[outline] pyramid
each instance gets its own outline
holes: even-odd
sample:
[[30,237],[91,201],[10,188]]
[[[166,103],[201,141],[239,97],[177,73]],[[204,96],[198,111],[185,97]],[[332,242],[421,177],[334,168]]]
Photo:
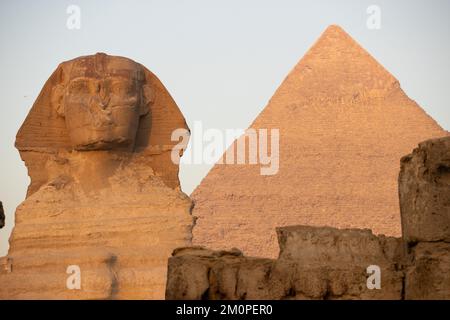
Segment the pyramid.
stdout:
[[[401,157],[407,154],[422,140],[449,135],[440,126],[403,92],[397,80],[343,30],[337,26],[330,26],[287,76],[264,109],[249,127],[256,129],[279,129],[279,172],[274,175],[260,175],[260,165],[249,164],[215,165],[192,194],[195,206],[192,214],[198,218],[193,231],[193,243],[215,249],[241,248],[248,256],[275,257],[278,251],[275,227],[295,225],[329,226],[339,228],[369,228],[376,234],[400,236],[401,230],[397,186],[397,181]],[[240,136],[230,147],[235,149]]]

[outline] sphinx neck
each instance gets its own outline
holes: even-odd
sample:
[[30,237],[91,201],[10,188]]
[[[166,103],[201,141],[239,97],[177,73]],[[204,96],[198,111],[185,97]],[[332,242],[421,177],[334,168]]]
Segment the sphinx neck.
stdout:
[[120,167],[126,165],[126,163],[130,161],[131,153],[111,151],[77,151],[72,153],[71,166],[72,175],[85,191],[91,192],[96,190],[110,187],[110,179]]

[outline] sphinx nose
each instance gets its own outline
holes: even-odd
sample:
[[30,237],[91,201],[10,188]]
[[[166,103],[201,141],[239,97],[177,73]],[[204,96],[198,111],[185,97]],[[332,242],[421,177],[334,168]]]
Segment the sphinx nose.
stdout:
[[110,97],[107,86],[103,82],[99,82],[97,85],[97,88],[96,93],[100,100],[99,107],[105,110],[108,105]]
[[108,107],[107,109],[108,103],[102,102],[99,96],[100,95],[97,95],[91,98],[89,105],[90,111],[95,126],[100,127],[113,124],[112,113],[111,111]]
[[112,125],[114,123],[111,113],[108,111],[98,110],[98,111],[93,113],[92,115],[94,120],[95,126],[100,127]]

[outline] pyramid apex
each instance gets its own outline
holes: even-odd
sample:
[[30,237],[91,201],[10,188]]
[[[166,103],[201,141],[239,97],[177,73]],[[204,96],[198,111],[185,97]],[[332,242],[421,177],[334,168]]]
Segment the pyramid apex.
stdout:
[[329,25],[325,30],[324,33],[342,33],[347,34],[344,29],[340,26],[336,24],[331,24],[333,25]]
[[[321,100],[327,101],[331,100],[352,101],[357,98],[377,97],[382,98],[400,86],[398,81],[377,61],[346,32],[339,25],[329,25],[314,44],[297,64],[279,88],[278,92],[283,96],[288,93],[290,101],[312,97]],[[272,99],[276,99],[276,93]]]
[[344,40],[348,42],[349,43],[356,43],[356,42],[341,26],[334,24],[332,24],[327,27],[321,35],[317,41],[318,42],[319,42],[324,39],[328,39],[328,38]]

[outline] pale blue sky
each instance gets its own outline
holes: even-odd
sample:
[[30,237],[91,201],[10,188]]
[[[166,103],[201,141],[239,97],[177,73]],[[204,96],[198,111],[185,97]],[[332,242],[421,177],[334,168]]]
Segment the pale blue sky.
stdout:
[[[4,204],[7,215],[7,226],[0,230],[0,256],[6,254],[15,208],[24,198],[28,180],[26,169],[13,145],[16,133],[45,82],[59,62],[99,51],[131,58],[145,65],[159,77],[175,99],[191,127],[196,120],[202,120],[204,128],[246,128],[262,109],[286,75],[328,25],[339,24],[396,77],[407,94],[416,101],[446,130],[450,130],[449,102],[450,98],[450,0],[418,1],[383,1],[377,0],[317,1],[257,0],[113,1],[109,0],[34,1],[0,1],[0,84],[1,92],[0,125],[0,199]],[[189,194],[207,172],[210,166],[183,165],[180,174],[183,189]],[[370,30],[366,28],[367,6],[375,4],[381,8],[381,30]],[[66,8],[73,3],[81,8],[81,30],[69,30],[66,26],[67,17]]]

